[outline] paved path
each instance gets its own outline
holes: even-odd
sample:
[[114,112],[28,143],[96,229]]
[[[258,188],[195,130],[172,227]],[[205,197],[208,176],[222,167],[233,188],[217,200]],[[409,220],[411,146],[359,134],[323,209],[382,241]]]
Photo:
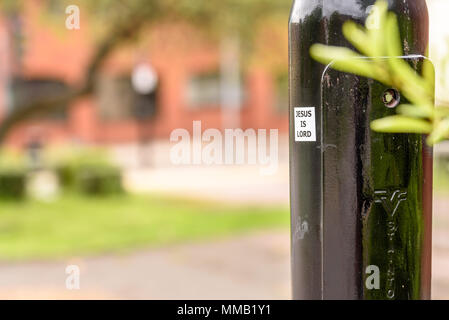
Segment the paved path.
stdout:
[[144,170],[140,169],[132,170],[127,170],[125,177],[125,184],[128,190],[136,192],[160,193],[187,197],[220,201],[228,201],[236,203],[281,204],[289,204],[288,168],[287,164],[282,164],[275,175],[264,176],[259,173],[259,167],[246,166],[198,167],[170,167]]
[[[270,204],[288,204],[289,197],[288,141],[285,136],[279,136],[279,154],[277,159],[273,159],[273,163],[277,163],[276,168],[270,175],[264,175],[262,169],[267,167],[261,164],[253,165],[172,165],[170,159],[170,148],[174,145],[166,142],[156,142],[145,151],[139,150],[137,146],[129,145],[115,146],[112,150],[115,158],[125,169],[124,181],[127,189],[131,191],[172,194],[204,199],[205,198],[222,201],[243,202]],[[142,152],[150,155],[152,166],[145,168],[139,166],[139,156]]]
[[[152,251],[146,251],[124,256],[106,256],[88,259],[49,263],[37,263],[0,265],[0,298],[52,299],[59,298],[68,298],[143,299],[286,299],[290,298],[289,275],[289,237],[287,232],[250,235],[230,240],[224,240],[206,244],[193,244]],[[70,291],[65,289],[65,269],[68,264],[79,264],[81,271],[81,291]]]

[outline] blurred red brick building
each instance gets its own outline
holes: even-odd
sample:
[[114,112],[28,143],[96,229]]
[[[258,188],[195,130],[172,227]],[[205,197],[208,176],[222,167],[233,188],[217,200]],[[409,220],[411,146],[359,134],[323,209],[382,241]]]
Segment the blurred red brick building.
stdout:
[[[174,128],[192,129],[192,121],[201,120],[204,128],[223,128],[223,110],[220,106],[220,51],[217,45],[213,45],[189,26],[161,24],[144,33],[137,43],[130,43],[116,52],[106,61],[96,84],[95,94],[70,104],[65,113],[42,117],[17,126],[8,137],[8,142],[17,145],[24,145],[36,135],[46,142],[80,141],[85,143],[100,144],[132,143],[140,140],[167,138]],[[4,19],[0,24],[0,116],[4,117],[17,103],[25,98],[33,99],[44,92],[53,92],[67,86],[76,85],[83,81],[89,60],[94,52],[97,34],[92,30],[99,27],[82,17],[80,30],[66,30],[65,25],[65,15],[56,21],[47,20],[37,1],[29,1],[23,16],[17,17],[13,21]],[[282,132],[287,132],[288,126],[286,76],[275,74],[264,66],[251,63],[242,74],[242,92],[241,107],[239,114],[241,128],[277,128]],[[133,90],[131,79],[133,70],[138,64],[149,64],[157,72],[158,84],[152,94],[140,95]],[[268,43],[273,43],[273,39],[266,39]]]

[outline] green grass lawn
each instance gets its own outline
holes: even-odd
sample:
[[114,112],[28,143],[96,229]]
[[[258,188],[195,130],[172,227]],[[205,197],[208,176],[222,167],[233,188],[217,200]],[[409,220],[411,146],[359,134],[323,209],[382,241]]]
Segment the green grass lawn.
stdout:
[[215,238],[234,235],[255,230],[279,228],[287,228],[289,223],[288,208],[284,207],[264,208],[232,206],[216,203],[186,200],[163,197],[136,195],[128,195],[104,198],[89,198],[73,195],[66,195],[51,204],[28,199],[22,203],[0,202],[0,261],[59,258],[110,252],[125,252],[132,249]]

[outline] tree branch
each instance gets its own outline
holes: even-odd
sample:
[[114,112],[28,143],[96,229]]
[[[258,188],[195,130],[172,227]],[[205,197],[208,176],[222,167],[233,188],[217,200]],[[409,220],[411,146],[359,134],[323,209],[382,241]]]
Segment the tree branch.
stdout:
[[97,75],[104,61],[118,46],[138,33],[146,22],[146,16],[144,12],[130,14],[126,22],[116,27],[102,43],[98,47],[95,54],[92,58],[87,71],[83,84],[77,88],[69,88],[67,91],[58,93],[53,96],[40,99],[20,106],[16,106],[12,112],[6,115],[0,125],[0,143],[3,141],[12,127],[37,115],[60,110],[69,107],[70,103],[79,98],[90,94],[93,92]]

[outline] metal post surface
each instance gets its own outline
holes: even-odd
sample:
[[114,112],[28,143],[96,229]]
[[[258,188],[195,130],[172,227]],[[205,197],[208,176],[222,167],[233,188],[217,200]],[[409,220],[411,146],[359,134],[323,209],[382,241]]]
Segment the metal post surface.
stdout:
[[[375,0],[296,0],[292,8],[289,26],[290,167],[293,299],[430,299],[432,183],[432,150],[426,146],[422,136],[408,134],[377,134],[368,129],[371,120],[394,112],[384,107],[381,99],[382,93],[386,88],[372,80],[345,74],[329,69],[312,60],[309,54],[310,46],[315,43],[349,47],[340,30],[347,19],[364,23]],[[428,43],[428,17],[425,0],[389,0],[389,9],[398,15],[405,54],[409,63],[419,69],[424,58]],[[313,118],[312,132],[303,136],[295,129],[295,112],[301,112]],[[365,283],[368,272],[374,266],[380,269],[381,285],[380,290],[367,290]]]

